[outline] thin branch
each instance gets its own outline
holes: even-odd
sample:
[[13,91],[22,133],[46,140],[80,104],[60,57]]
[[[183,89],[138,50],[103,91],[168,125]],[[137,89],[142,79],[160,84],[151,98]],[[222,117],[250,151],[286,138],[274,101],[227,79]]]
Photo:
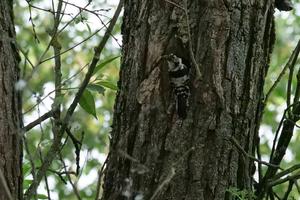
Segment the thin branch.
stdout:
[[[35,167],[36,169],[33,156],[30,150],[29,151],[29,146],[27,141],[27,137],[26,139],[25,135],[23,135],[23,143],[25,147],[25,151],[28,156],[31,167],[31,174],[33,179],[35,179],[36,172],[35,171]],[[36,193],[35,195],[34,193],[35,199],[37,199],[36,197]]]
[[78,200],[82,200],[82,198],[81,198],[78,190],[76,186],[73,182],[69,173],[67,173],[67,168],[62,156],[60,152],[59,157],[60,155],[60,159],[63,165],[63,168],[65,172],[69,182],[70,182],[71,185],[73,189],[74,193]]
[[277,193],[272,190],[272,194],[276,197],[277,200],[281,200],[281,199],[278,195]]
[[296,164],[298,165],[295,165],[283,171],[278,173],[272,177],[273,180],[280,179],[280,178],[289,174],[299,169],[300,169],[300,164]]
[[[71,19],[73,20],[68,21],[58,32],[57,34],[59,35],[68,25],[69,27],[69,23],[70,25],[80,14],[81,16],[82,10],[83,9],[79,9],[79,11],[75,16],[75,17]],[[88,3],[82,8],[87,8],[90,4],[92,1],[88,1]]]
[[33,64],[28,57],[28,52],[26,53],[17,42],[15,43],[18,49],[22,54],[24,56],[25,60],[27,60],[31,67],[34,68],[34,65]]
[[[47,175],[44,176],[44,177],[46,188],[48,200],[51,200],[51,196],[49,187]],[[41,163],[43,163],[43,159],[41,150],[39,147],[38,152],[39,150],[39,155]]]
[[298,69],[297,78],[297,82],[296,89],[294,97],[293,103],[299,102],[300,94],[300,68]]
[[272,147],[269,162],[270,160],[270,163],[273,158],[277,142],[277,141],[279,134],[280,130],[282,126],[286,115],[287,109],[285,109],[285,110],[282,117],[280,121],[277,129],[275,133],[275,138],[274,136]]
[[300,193],[300,187],[298,183],[298,180],[294,180],[294,183],[298,192],[299,195]]
[[[63,1],[65,3],[77,8],[81,10],[83,10],[92,14],[96,16],[104,27],[107,28],[107,26],[101,18],[100,15],[96,12],[102,11],[106,11],[106,12],[110,9],[102,9],[95,11],[85,8],[87,7],[82,7],[78,6],[75,4]],[[120,47],[121,47],[121,46],[118,41],[113,34],[109,35],[115,40]]]
[[[288,63],[289,65],[290,72],[288,81],[287,92],[287,107],[288,105],[288,108],[291,103],[291,99],[290,101],[291,96],[292,84],[293,74],[296,62],[297,61],[300,50],[300,40],[299,40],[297,45],[295,49],[292,54],[291,58]],[[295,100],[298,98],[299,98],[299,80],[298,82],[298,86],[296,91]],[[291,113],[289,112],[288,111],[289,117],[291,117]],[[295,103],[296,101],[292,102]],[[299,75],[299,72],[298,73]]]
[[279,167],[280,169],[280,166],[269,163],[258,159],[253,156],[248,154],[240,145],[236,139],[232,136],[231,138],[230,136],[230,140],[234,145],[242,154],[244,156],[252,160],[265,165],[270,167],[278,169]]
[[66,84],[67,82],[74,78],[78,75],[88,66],[89,66],[89,63],[86,64],[82,67],[73,75],[69,77],[65,80],[63,81],[62,85]]
[[[48,94],[38,101],[39,102],[35,104],[23,113],[22,114],[24,115],[31,111],[42,102],[53,93],[56,91],[55,89],[51,91],[48,93]],[[77,87],[73,87],[75,88],[60,88],[60,90],[74,90],[79,88]]]
[[105,168],[109,159],[110,155],[110,154],[109,152],[102,166],[98,171],[98,176],[96,190],[95,200],[99,200],[101,185],[102,178],[104,171]]
[[293,180],[292,181],[300,179],[300,174],[295,174],[297,175],[287,176],[287,177],[282,179],[278,179],[273,181],[268,182],[268,187],[273,187],[280,184],[284,183],[288,181],[289,181]]
[[27,132],[36,126],[49,118],[53,116],[53,112],[52,110],[48,112],[43,115],[34,121],[25,126],[23,129],[24,132]]
[[[39,58],[33,69],[31,73],[26,79],[27,81],[31,79],[33,75],[36,71],[39,65],[41,65],[42,61],[43,61],[45,56],[50,48],[52,44],[52,43],[57,35],[58,35],[71,23],[81,14],[81,10],[80,12],[76,14],[74,18],[67,23],[59,30],[56,30],[53,34],[52,32],[52,36],[50,40],[50,41],[40,57]],[[91,2],[90,0],[86,5],[85,7],[87,7]]]
[[39,44],[39,40],[36,33],[35,29],[35,25],[33,21],[32,14],[32,12],[31,7],[33,7],[29,4],[29,0],[26,0],[28,4],[29,14],[29,21],[31,22],[33,33],[35,39]]
[[265,98],[264,103],[265,103],[265,105],[268,100],[271,94],[278,84],[288,68],[290,67],[295,57],[298,57],[300,46],[300,40],[299,40],[296,47],[295,48],[287,63],[284,67],[283,69],[276,80],[267,93]]
[[100,31],[104,28],[103,27],[99,29],[86,38],[81,41],[73,46],[61,52],[60,53],[53,56],[45,59],[40,62],[40,64],[41,64],[52,59],[62,55],[73,49],[82,44],[91,38],[95,35]]
[[66,185],[67,183],[63,176],[63,175],[68,174],[74,174],[72,173],[76,174],[73,172],[67,172],[69,171],[64,172],[66,171],[62,172],[51,169],[46,170],[50,172],[51,172],[58,176],[62,182]]
[[281,199],[284,200],[288,200],[289,195],[292,190],[294,182],[292,179],[291,181],[289,181],[288,189],[287,190],[283,198]]
[[71,139],[72,142],[75,148],[76,162],[76,175],[79,175],[80,165],[80,152],[82,144],[80,141],[75,138],[75,136],[74,136],[69,128],[68,129],[67,127],[66,132]]

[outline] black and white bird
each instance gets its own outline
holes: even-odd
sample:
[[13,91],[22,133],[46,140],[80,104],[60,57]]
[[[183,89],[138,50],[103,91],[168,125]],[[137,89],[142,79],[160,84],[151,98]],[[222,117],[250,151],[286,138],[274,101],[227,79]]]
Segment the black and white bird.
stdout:
[[171,85],[172,85],[176,100],[176,108],[179,118],[184,119],[186,118],[189,104],[188,103],[190,94],[189,79],[189,67],[185,64],[183,62],[182,58],[179,57],[173,54],[169,54],[167,58],[169,77]]

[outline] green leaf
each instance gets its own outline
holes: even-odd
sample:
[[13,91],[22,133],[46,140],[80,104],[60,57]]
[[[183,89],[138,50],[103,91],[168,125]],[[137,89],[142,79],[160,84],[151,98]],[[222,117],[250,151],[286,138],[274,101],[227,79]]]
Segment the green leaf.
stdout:
[[25,177],[29,175],[31,171],[31,166],[29,162],[27,162],[23,164],[23,176]]
[[108,59],[96,66],[96,67],[93,73],[94,75],[96,73],[103,68],[108,64],[115,60],[116,59],[120,57],[121,56],[116,56],[114,57],[113,57],[109,59]]
[[89,84],[87,87],[89,90],[97,92],[100,94],[104,95],[105,89],[103,86],[96,84]]
[[83,94],[79,102],[80,106],[88,113],[92,115],[97,119],[95,104],[94,98],[90,91],[86,89],[83,93]]
[[97,85],[100,85],[105,87],[116,91],[118,88],[116,84],[112,82],[108,81],[101,81],[97,82]]
[[75,24],[77,24],[81,22],[81,19],[79,18],[75,18],[74,21]]
[[40,199],[48,199],[48,196],[47,196],[43,194],[37,194],[37,198]]
[[32,184],[33,180],[29,179],[25,179],[23,182],[23,189],[28,189],[31,184]]

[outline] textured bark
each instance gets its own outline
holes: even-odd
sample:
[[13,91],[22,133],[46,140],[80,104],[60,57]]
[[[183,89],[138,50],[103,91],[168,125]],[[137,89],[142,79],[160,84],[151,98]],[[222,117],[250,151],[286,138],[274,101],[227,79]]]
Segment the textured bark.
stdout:
[[[103,200],[132,199],[139,192],[147,200],[157,194],[153,199],[167,200],[207,200],[232,199],[226,191],[230,186],[252,190],[253,161],[243,157],[237,149],[230,141],[230,137],[234,136],[248,154],[254,154],[256,143],[256,136],[260,119],[264,79],[268,68],[269,56],[274,42],[273,1],[218,0],[188,1],[188,11],[194,55],[203,75],[203,80],[197,80],[194,66],[191,64],[190,82],[191,92],[187,119],[180,121],[176,113],[174,96],[170,84],[166,62],[158,58],[173,53],[191,62],[191,56],[188,50],[188,36],[183,9],[161,0],[146,1],[136,0],[126,0],[122,31],[123,37],[123,51],[118,95],[116,100],[109,160],[108,161],[105,179]],[[183,1],[173,1],[184,8]]]
[[[15,45],[15,33],[13,20],[12,1],[8,0],[2,0],[0,3],[0,113],[0,168],[4,175],[8,187],[12,195],[13,199],[22,199],[22,155],[21,134],[20,101],[20,97],[15,88],[15,83],[18,81],[19,73],[18,63],[20,59]],[[0,184],[0,200],[9,200],[1,181]]]

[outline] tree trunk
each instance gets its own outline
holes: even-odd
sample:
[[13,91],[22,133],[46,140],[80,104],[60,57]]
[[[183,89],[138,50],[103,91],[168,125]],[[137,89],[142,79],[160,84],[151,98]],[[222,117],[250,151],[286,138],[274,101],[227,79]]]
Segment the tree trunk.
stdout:
[[[253,162],[242,155],[232,141],[233,137],[247,153],[253,155],[255,151],[257,134],[261,113],[264,79],[268,68],[269,56],[274,42],[273,1],[220,0],[188,1],[186,6],[183,1],[152,0],[154,1],[126,0],[122,30],[123,38],[123,51],[119,87],[115,107],[110,151],[105,178],[103,200],[130,199],[137,195],[143,195],[144,199],[171,200],[215,200],[231,199],[230,193],[225,191],[230,187],[251,190],[253,183],[252,176],[255,170]],[[189,84],[190,90],[189,105],[186,119],[180,119],[176,110],[176,99],[168,70],[168,65],[163,56],[174,54],[190,63]],[[193,56],[198,64],[202,75],[201,79],[197,77]],[[189,41],[191,41],[193,53],[189,53]],[[187,6],[188,11],[188,22],[184,11]]]
[[9,193],[13,199],[22,199],[22,152],[21,119],[20,115],[21,107],[20,96],[18,91],[16,91],[15,84],[17,83],[19,76],[19,72],[18,63],[20,59],[17,50],[15,43],[15,33],[13,19],[13,2],[8,0],[0,1],[0,113],[0,177],[0,200],[10,200]]

